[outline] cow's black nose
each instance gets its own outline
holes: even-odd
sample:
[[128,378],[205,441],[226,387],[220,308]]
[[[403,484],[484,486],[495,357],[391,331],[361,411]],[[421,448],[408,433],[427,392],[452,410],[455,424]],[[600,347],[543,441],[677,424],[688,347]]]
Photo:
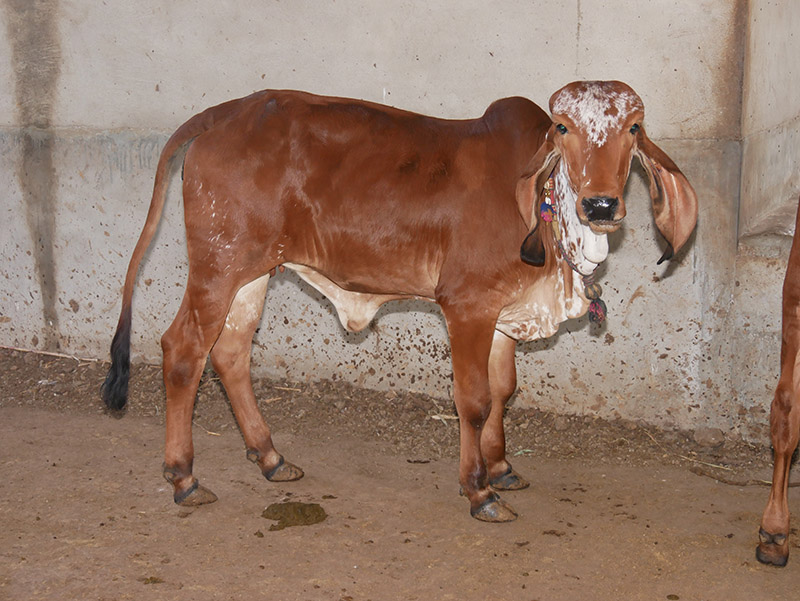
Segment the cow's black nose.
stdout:
[[613,221],[618,205],[618,199],[604,196],[597,196],[599,197],[583,198],[582,205],[588,221]]

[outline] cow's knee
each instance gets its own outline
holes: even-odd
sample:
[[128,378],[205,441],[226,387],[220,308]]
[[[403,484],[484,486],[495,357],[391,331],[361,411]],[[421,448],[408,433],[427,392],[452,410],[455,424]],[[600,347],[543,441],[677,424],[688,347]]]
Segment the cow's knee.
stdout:
[[193,336],[187,334],[175,327],[171,327],[161,338],[165,383],[173,385],[178,388],[192,385],[197,375],[198,365],[204,361],[205,355]]
[[799,433],[795,422],[798,422],[798,416],[791,413],[799,411],[793,391],[779,383],[771,406],[770,419],[770,426],[772,443],[776,454],[792,453],[797,445]]
[[777,388],[771,406],[771,417],[776,420],[785,420],[788,416],[792,409],[794,397],[790,388],[781,383]]
[[500,382],[498,386],[497,393],[498,398],[504,406],[513,395],[516,391],[516,379]]
[[477,430],[481,430],[486,422],[491,412],[492,407],[490,398],[472,400],[457,407],[460,420]]
[[215,371],[221,375],[226,373],[234,369],[245,365],[249,356],[246,351],[239,346],[234,347],[219,341],[212,349],[210,354],[212,365]]

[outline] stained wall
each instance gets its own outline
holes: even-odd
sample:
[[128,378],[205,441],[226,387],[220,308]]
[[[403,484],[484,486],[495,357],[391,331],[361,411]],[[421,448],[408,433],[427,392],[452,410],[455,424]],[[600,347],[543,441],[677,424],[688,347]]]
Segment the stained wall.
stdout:
[[[520,345],[517,359],[520,387],[516,402],[562,412],[617,417],[686,428],[709,425],[755,437],[761,432],[764,417],[752,396],[746,407],[734,399],[732,326],[735,299],[743,136],[742,94],[746,57],[753,55],[753,37],[766,35],[751,10],[759,1],[663,0],[635,4],[577,0],[556,3],[534,0],[440,2],[342,0],[335,2],[241,0],[235,3],[143,0],[134,4],[117,0],[95,3],[61,0],[1,0],[4,35],[0,37],[0,78],[13,84],[0,88],[0,184],[5,192],[0,213],[8,224],[0,242],[0,344],[105,358],[119,309],[119,294],[126,264],[144,218],[159,150],[172,130],[202,108],[264,88],[292,88],[361,98],[448,118],[479,116],[498,97],[521,94],[546,107],[551,92],[574,79],[621,79],[633,86],[645,101],[648,133],[681,166],[698,191],[701,207],[698,231],[688,249],[669,265],[655,266],[664,244],[653,226],[643,171],[636,166],[627,189],[629,216],[625,228],[611,237],[612,254],[603,268],[602,279],[610,314],[607,324],[597,329],[584,318],[567,322],[551,340]],[[397,303],[384,307],[371,327],[361,334],[345,334],[326,300],[287,274],[273,280],[253,352],[256,373],[295,380],[338,379],[375,389],[403,388],[443,397],[449,396],[451,369],[445,329],[438,308],[420,303]],[[134,306],[134,360],[158,362],[159,339],[177,309],[186,277],[181,198],[176,174],[158,236],[140,272]],[[769,306],[763,282],[750,292]],[[759,335],[775,337],[773,320]],[[754,371],[752,381],[770,375]]]

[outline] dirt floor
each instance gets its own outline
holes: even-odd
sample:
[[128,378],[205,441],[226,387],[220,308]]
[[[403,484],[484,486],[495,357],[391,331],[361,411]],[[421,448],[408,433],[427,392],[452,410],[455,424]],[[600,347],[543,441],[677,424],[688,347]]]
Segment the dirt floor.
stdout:
[[[195,475],[220,497],[217,503],[192,510],[175,506],[161,474],[164,400],[158,367],[138,366],[132,371],[130,408],[122,419],[105,414],[97,395],[105,364],[0,349],[0,599],[136,600],[233,599],[362,601],[425,600],[681,600],[797,599],[800,592],[800,536],[794,532],[789,565],[783,569],[761,566],[754,557],[759,519],[769,490],[758,481],[770,479],[769,448],[713,436],[659,430],[631,423],[559,416],[511,406],[506,417],[510,455],[517,470],[534,482],[530,489],[503,495],[522,515],[513,524],[491,525],[472,520],[457,485],[457,424],[451,404],[418,395],[364,391],[340,385],[261,381],[255,386],[280,451],[307,471],[302,481],[278,485],[267,482],[245,457],[243,443],[217,379],[210,370],[203,378],[195,415]],[[317,523],[279,529],[281,523],[262,515],[291,503],[313,504]],[[789,502],[795,516],[800,516],[800,493],[792,488]]]

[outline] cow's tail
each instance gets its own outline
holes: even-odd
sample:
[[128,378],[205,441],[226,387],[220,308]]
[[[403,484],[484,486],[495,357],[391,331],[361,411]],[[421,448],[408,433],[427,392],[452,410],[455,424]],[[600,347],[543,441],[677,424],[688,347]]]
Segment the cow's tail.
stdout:
[[162,215],[168,183],[171,160],[181,147],[210,128],[224,116],[230,114],[232,101],[209,109],[191,118],[176,131],[167,142],[161,154],[157,167],[153,193],[145,224],[133,251],[127,271],[122,297],[122,307],[116,331],[111,344],[111,365],[101,389],[103,400],[109,409],[120,410],[126,406],[130,368],[130,346],[132,311],[132,299],[136,277],[140,263],[156,231]]

